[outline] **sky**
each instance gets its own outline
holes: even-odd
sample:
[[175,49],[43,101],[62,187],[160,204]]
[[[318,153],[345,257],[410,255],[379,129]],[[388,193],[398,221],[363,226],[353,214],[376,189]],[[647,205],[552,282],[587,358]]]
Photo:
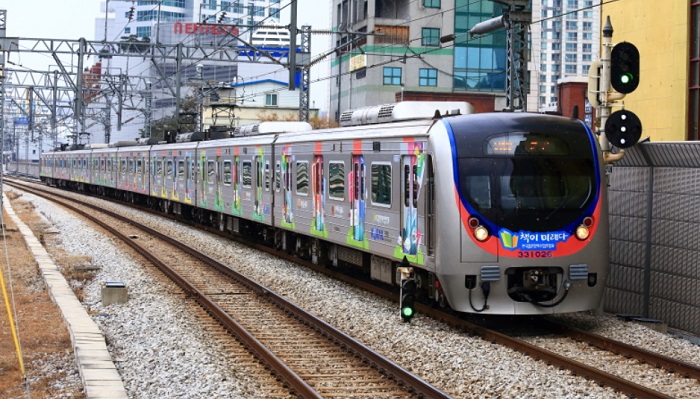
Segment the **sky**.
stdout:
[[[76,40],[82,38],[89,40],[101,40],[101,35],[95,36],[95,18],[104,17],[103,10],[101,13],[101,0],[0,0],[0,9],[6,10],[6,37]],[[330,29],[331,16],[330,11],[331,0],[298,0],[298,26],[309,25],[314,29]],[[49,54],[40,55],[24,53],[20,50],[19,54],[11,54],[8,61],[13,62],[7,67],[18,68],[22,67],[43,71],[56,69],[49,66],[55,63]],[[310,96],[312,106],[328,109],[328,79],[321,82],[312,84]],[[330,35],[311,35],[312,56],[328,49],[330,45]],[[311,81],[322,79],[330,75],[330,56],[326,62],[319,63],[311,70]],[[281,25],[289,24],[289,6],[282,9]],[[281,7],[287,6],[291,0],[281,0]]]

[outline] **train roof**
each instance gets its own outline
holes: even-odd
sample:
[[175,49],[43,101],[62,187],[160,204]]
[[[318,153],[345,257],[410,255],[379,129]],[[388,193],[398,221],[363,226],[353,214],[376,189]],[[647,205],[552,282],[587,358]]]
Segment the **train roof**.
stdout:
[[474,112],[473,106],[467,102],[451,101],[406,101],[397,103],[383,104],[345,111],[341,114],[340,121],[340,125],[344,127],[395,122],[412,120],[437,118],[448,115],[466,114],[470,114]]
[[311,141],[328,140],[381,139],[408,137],[427,136],[430,128],[435,122],[433,119],[421,119],[412,121],[384,124],[332,128],[320,130],[280,135],[276,142],[277,144]]

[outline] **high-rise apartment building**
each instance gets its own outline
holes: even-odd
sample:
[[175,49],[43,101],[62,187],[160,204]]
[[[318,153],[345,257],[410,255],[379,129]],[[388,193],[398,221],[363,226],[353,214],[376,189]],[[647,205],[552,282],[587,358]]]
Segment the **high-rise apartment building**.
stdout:
[[556,111],[558,100],[557,83],[560,79],[580,77],[583,81],[588,75],[590,64],[599,57],[600,30],[600,4],[598,0],[532,0],[531,48],[531,57],[528,68],[530,72],[530,91],[528,99],[528,110],[535,112]]

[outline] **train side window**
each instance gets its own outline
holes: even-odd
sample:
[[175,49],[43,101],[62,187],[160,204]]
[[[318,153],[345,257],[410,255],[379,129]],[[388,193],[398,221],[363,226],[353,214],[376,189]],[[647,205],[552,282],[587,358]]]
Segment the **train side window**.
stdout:
[[417,170],[417,165],[413,165],[412,170],[412,176],[413,182],[412,180],[413,194],[412,199],[413,203],[412,206],[417,209],[418,204],[418,200],[419,184]]
[[138,175],[142,175],[143,173],[143,161],[140,159],[138,159],[137,162],[137,169],[136,171]]
[[231,185],[232,181],[232,163],[230,160],[226,160],[223,164],[223,181],[224,185],[229,186]]
[[244,188],[251,188],[252,186],[252,162],[250,161],[243,161],[242,164],[242,184]]
[[410,179],[411,175],[410,170],[410,166],[408,165],[404,165],[404,177],[403,175],[404,183],[404,206],[409,208],[410,204],[409,205],[410,198]]
[[336,200],[344,200],[345,186],[345,181],[344,162],[330,161],[329,164],[329,184],[328,188],[329,198]]
[[238,157],[237,155],[234,159],[232,166],[232,181],[236,189],[238,188],[239,180],[239,162]]
[[256,187],[260,189],[262,188],[263,184],[263,165],[260,156],[256,156],[255,159],[256,167],[255,165],[256,183]]
[[308,195],[309,191],[309,163],[306,161],[301,161],[296,163],[297,170],[296,183],[296,193],[300,195]]
[[123,158],[121,158],[120,167],[120,174],[124,174],[127,173],[127,160]]
[[280,161],[277,161],[275,167],[275,192],[279,192],[281,188],[281,178],[282,180],[281,171],[281,166]]
[[265,177],[265,191],[268,192],[270,191],[271,183],[271,176],[270,165],[269,160],[265,160],[265,169],[264,173]]
[[371,168],[371,198],[372,204],[388,207],[391,207],[391,191],[392,187],[391,184],[392,180],[391,175],[391,164],[387,163],[372,163]]
[[216,166],[215,161],[211,160],[207,162],[207,183],[212,185],[215,181],[216,175]]
[[160,160],[156,162],[156,176],[161,176],[162,178],[163,168],[163,162],[164,161]]
[[185,177],[185,164],[184,160],[178,160],[178,171],[177,175],[180,181],[184,181]]

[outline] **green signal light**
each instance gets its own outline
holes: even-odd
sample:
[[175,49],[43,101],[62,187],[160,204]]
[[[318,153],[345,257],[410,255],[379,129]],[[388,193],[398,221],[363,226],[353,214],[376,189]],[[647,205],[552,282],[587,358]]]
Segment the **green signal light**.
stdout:
[[405,307],[403,308],[402,309],[402,314],[403,316],[408,318],[413,316],[414,312],[413,308],[409,307]]
[[621,84],[628,84],[633,80],[633,76],[630,74],[625,74],[620,77]]

